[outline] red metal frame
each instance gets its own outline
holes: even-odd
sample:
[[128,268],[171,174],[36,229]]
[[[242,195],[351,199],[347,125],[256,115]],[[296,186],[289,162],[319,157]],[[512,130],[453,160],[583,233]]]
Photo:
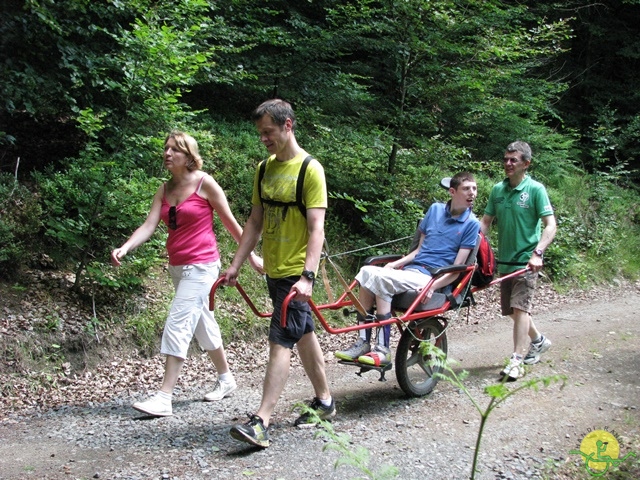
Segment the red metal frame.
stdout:
[[[263,318],[268,318],[272,316],[272,312],[267,313],[263,313],[259,311],[255,305],[251,300],[239,283],[236,283],[235,287],[247,303],[256,316]],[[214,283],[210,292],[209,301],[209,310],[213,311],[215,307],[215,293],[220,286],[224,284],[225,276],[220,276],[215,283]]]
[[[310,299],[308,303],[311,309],[327,332],[333,334],[340,334],[359,330],[379,327],[391,324],[397,324],[402,330],[402,324],[415,320],[427,318],[440,315],[450,309],[451,304],[448,299],[440,308],[423,311],[415,311],[424,298],[428,289],[438,277],[432,277],[429,282],[412,303],[401,315],[384,320],[337,328],[331,327],[322,314],[322,310],[336,310],[348,307],[353,307],[353,302],[347,298],[347,291],[343,292],[336,302],[317,305]],[[451,293],[454,298],[463,293],[471,280],[476,265],[470,265],[460,271],[461,277]],[[272,316],[272,312],[266,313],[260,312],[241,286],[237,281],[235,287],[257,317],[267,318]],[[469,292],[474,293],[499,283],[507,279],[521,275],[528,270],[524,268],[507,275],[497,278],[487,285],[482,287],[471,287]],[[296,296],[296,292],[292,291],[284,299],[281,311],[281,324],[284,329],[286,325],[287,311],[289,303]],[[221,276],[213,285],[210,294],[209,310],[215,310],[215,294],[220,285],[224,284],[225,277]],[[352,290],[358,285],[354,279],[348,287]]]

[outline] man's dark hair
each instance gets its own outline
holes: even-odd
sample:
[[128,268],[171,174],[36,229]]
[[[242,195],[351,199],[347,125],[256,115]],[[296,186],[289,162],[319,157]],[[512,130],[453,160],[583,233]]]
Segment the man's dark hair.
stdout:
[[260,120],[264,115],[268,115],[278,127],[283,127],[287,119],[290,118],[292,122],[292,130],[294,130],[296,122],[294,111],[289,103],[280,99],[272,99],[264,102],[253,111],[251,117],[254,122]]
[[469,172],[459,172],[451,178],[450,183],[450,188],[457,190],[460,185],[465,181],[476,182],[475,177]]
[[531,148],[529,144],[523,141],[517,141],[510,143],[506,148],[506,152],[521,152],[522,160],[526,161],[530,161],[532,157],[532,152]]

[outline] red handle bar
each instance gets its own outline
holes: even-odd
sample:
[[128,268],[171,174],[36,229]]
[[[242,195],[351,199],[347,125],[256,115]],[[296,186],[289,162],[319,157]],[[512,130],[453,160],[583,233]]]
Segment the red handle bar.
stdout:
[[287,318],[287,314],[288,306],[291,300],[296,296],[298,292],[293,290],[284,298],[281,308],[280,323],[282,328],[286,328]]
[[[482,287],[473,287],[471,291],[474,292],[484,289],[497,284],[505,280],[519,276],[527,272],[529,268],[524,268],[498,278],[487,285]],[[288,305],[293,298],[297,295],[297,291],[291,291],[285,298],[282,304],[280,323],[282,328],[286,327]],[[317,314],[323,325],[330,333],[334,333],[334,329],[331,329],[323,320],[323,318],[314,303],[309,299],[309,304],[312,310]],[[413,312],[414,308],[421,302],[426,292],[427,288],[426,287],[414,301],[408,311]],[[415,319],[412,317],[420,318],[424,313],[413,313],[409,316],[406,311],[404,316],[406,320]],[[436,279],[433,277],[427,287]],[[384,321],[381,324],[391,323],[388,321]],[[395,322],[395,318],[391,320]],[[335,329],[335,333],[339,332]]]
[[[237,281],[235,285],[236,288],[247,303],[255,315],[264,318],[272,317],[272,313],[261,313],[254,304],[241,286]],[[210,311],[214,310],[215,306],[215,294],[220,285],[224,286],[225,276],[221,275],[216,281],[213,285],[210,292],[209,303],[209,309]]]
[[[324,328],[330,333],[339,333],[393,323],[397,322],[397,318],[377,322],[367,327],[358,326],[346,327],[335,329],[330,327],[326,322],[321,314],[320,310],[324,308],[329,308],[333,309],[347,305],[344,301],[345,294],[335,304],[318,306],[315,305],[312,300],[308,301],[309,306],[321,322]],[[408,321],[424,317],[424,312],[419,312],[413,313],[413,311],[422,300],[426,292],[426,287],[418,296],[407,311],[402,317],[402,321]],[[286,328],[287,319],[287,315],[289,304],[298,293],[294,290],[289,293],[283,301],[281,308],[280,323],[282,328]],[[256,307],[239,283],[236,282],[236,287],[255,315],[264,318],[272,317],[272,313],[261,313]],[[470,292],[475,292],[497,284],[507,279],[521,275],[528,271],[527,267],[498,278],[487,285],[482,287],[473,287]],[[222,276],[213,284],[210,294],[209,310],[214,310],[215,292],[224,281],[226,277]],[[433,277],[427,287],[435,280]],[[442,312],[446,311],[446,308],[442,308]],[[439,313],[436,309],[433,313]]]

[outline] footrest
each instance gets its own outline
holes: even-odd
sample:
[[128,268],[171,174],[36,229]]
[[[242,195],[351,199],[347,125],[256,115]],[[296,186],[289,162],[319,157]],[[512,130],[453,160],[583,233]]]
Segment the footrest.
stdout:
[[380,376],[379,381],[386,381],[385,372],[391,370],[393,366],[392,363],[382,366],[365,365],[356,361],[338,360],[338,363],[345,365],[358,367],[361,369],[355,374],[359,376],[369,371],[374,370],[380,372]]

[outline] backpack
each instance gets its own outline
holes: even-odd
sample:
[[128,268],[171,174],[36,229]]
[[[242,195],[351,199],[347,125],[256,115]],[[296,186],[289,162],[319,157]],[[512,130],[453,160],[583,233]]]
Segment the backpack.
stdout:
[[267,160],[262,161],[259,166],[258,188],[258,192],[261,202],[266,204],[284,207],[282,217],[285,218],[289,206],[297,206],[303,216],[306,218],[306,207],[303,203],[302,199],[304,180],[307,167],[313,157],[309,155],[304,160],[301,165],[298,175],[296,186],[296,202],[282,202],[264,198],[262,196],[262,191],[261,184],[265,173]]
[[483,287],[489,284],[493,279],[496,269],[496,261],[494,253],[486,236],[481,231],[479,234],[479,242],[480,242],[476,257],[477,266],[472,278],[471,282],[473,286]]

